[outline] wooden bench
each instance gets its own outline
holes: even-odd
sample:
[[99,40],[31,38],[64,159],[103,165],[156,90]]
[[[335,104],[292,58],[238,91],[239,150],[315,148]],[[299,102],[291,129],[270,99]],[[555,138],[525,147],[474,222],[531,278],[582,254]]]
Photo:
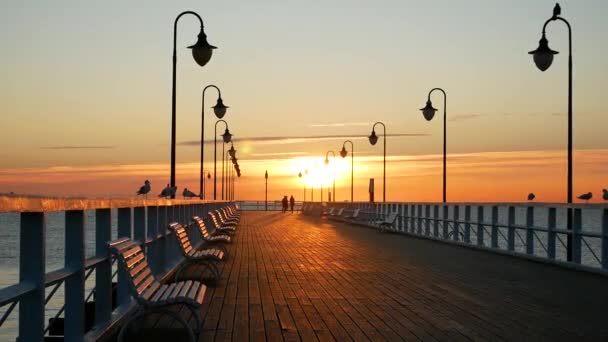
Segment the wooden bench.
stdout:
[[209,244],[214,245],[219,245],[219,248],[223,248],[223,249],[226,254],[226,251],[222,245],[231,242],[231,238],[229,235],[221,234],[210,234],[203,219],[198,216],[193,217],[195,226],[197,226],[199,231],[201,235],[202,240]]
[[221,219],[219,218],[219,214],[215,212],[209,212],[208,215],[213,225],[214,230],[225,234],[233,234],[236,230],[236,226],[234,225],[226,224],[222,223]]
[[[143,250],[138,242],[133,241],[128,238],[121,238],[117,240],[108,242],[107,246],[112,254],[116,256],[118,263],[118,268],[127,275],[128,286],[131,295],[136,301],[141,309],[127,320],[119,332],[118,341],[123,341],[128,326],[137,319],[141,319],[147,314],[155,313],[168,315],[183,325],[192,341],[197,341],[200,334],[201,320],[201,308],[207,288],[202,282],[189,280],[165,284],[161,284],[153,274],[146,260]],[[177,313],[168,309],[174,305],[185,305],[191,312],[195,320],[196,325],[194,329]]]
[[225,212],[222,210],[215,210],[213,212],[218,220],[219,220],[220,224],[224,226],[232,226],[236,227],[239,223],[239,220],[233,217],[231,217],[227,216]]
[[398,216],[396,212],[391,212],[388,216],[380,220],[375,221],[372,225],[376,226],[379,232],[383,232],[387,230],[392,230],[392,228],[396,221]]
[[229,218],[234,218],[240,221],[241,213],[237,210],[235,205],[232,205],[224,208],[223,209]]
[[181,273],[184,269],[193,264],[201,264],[204,268],[202,274],[206,270],[210,271],[213,277],[212,281],[216,283],[220,281],[221,274],[217,266],[217,262],[224,260],[225,254],[223,250],[219,248],[215,248],[195,249],[192,245],[186,230],[181,224],[175,222],[170,224],[169,225],[169,229],[174,232],[176,241],[185,259],[185,262],[181,263],[174,276],[175,281],[180,280]]

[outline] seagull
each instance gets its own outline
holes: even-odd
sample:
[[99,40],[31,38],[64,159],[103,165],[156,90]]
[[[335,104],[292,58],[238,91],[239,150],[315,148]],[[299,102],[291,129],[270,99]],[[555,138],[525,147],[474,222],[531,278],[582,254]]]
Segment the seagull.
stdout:
[[588,202],[592,197],[592,193],[590,192],[588,192],[588,193],[580,195],[579,197],[578,195],[578,199],[585,200],[587,204]]
[[603,198],[604,200],[608,200],[608,190],[606,189],[601,190],[603,191]]
[[167,184],[167,185],[161,192],[158,196],[159,197],[169,197],[171,194],[171,188],[169,184]]
[[175,187],[170,187],[169,190],[169,196],[172,198],[174,198],[176,194],[177,188],[177,186],[173,186]]
[[528,200],[531,201],[535,199],[535,194],[533,193],[529,193],[527,197]]
[[144,195],[147,200],[147,194],[150,192],[151,188],[150,184],[152,184],[147,180],[145,180],[144,185],[140,187],[140,189],[136,192],[137,196],[142,195]]
[[197,195],[191,191],[186,188],[185,188],[182,194],[184,198],[189,198],[198,197],[198,195]]

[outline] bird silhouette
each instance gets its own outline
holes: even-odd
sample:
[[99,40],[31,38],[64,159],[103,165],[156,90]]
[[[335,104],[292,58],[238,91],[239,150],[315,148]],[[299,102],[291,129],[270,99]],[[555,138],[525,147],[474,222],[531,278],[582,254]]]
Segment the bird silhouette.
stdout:
[[535,199],[535,194],[533,193],[529,193],[527,197],[528,200],[531,201]]
[[136,194],[137,196],[142,195],[144,195],[147,200],[147,194],[150,192],[151,188],[151,183],[147,180],[145,180],[144,185],[140,187]]
[[198,197],[198,195],[197,195],[191,191],[186,188],[185,187],[182,194],[184,198],[189,198]]
[[603,191],[603,198],[604,200],[608,200],[608,190],[606,189],[601,190]]
[[158,196],[159,197],[167,197],[171,196],[171,188],[169,184],[167,184],[167,185],[161,192]]
[[556,4],[553,10],[553,16],[556,17],[560,15],[561,15],[561,8],[559,4],[560,3],[556,3]]
[[577,197],[578,199],[585,200],[587,204],[588,202],[592,197],[592,192],[587,192],[589,193],[583,194]]
[[169,196],[172,198],[174,198],[177,192],[177,186],[173,186],[175,187],[170,187],[169,190]]

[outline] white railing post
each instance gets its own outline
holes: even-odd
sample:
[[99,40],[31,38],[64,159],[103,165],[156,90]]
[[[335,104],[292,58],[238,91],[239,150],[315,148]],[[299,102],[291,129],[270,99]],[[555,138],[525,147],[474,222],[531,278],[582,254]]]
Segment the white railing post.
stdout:
[[604,208],[606,209],[603,209],[602,220],[602,260],[601,258],[602,263],[602,267],[604,270],[608,270],[608,208]]
[[429,236],[430,234],[430,205],[426,204],[428,205],[425,205],[425,236]]
[[443,205],[443,215],[442,219],[443,223],[443,239],[447,240],[448,238],[449,240],[449,222],[448,224],[449,216],[449,206],[447,205]]
[[492,206],[491,218],[492,222],[491,237],[491,247],[494,248],[498,248],[498,206]]
[[410,207],[410,233],[414,234],[416,231],[416,204],[411,204]]
[[557,212],[556,208],[548,208],[548,221],[547,225],[548,229],[547,238],[547,258],[554,260],[556,255],[556,220]]
[[433,230],[433,236],[436,238],[440,237],[439,236],[439,205],[434,205],[433,208],[434,213],[433,214],[434,221]]
[[84,268],[85,264],[84,231],[84,210],[70,210],[65,212],[65,246],[64,262],[65,268],[76,273],[66,279],[64,284],[65,288],[64,303],[65,301],[64,341],[82,341],[84,334],[84,309],[85,289]]
[[417,206],[417,223],[418,221],[417,229],[417,233],[418,235],[422,235],[423,218],[422,213],[422,206],[423,205],[419,204]]
[[509,205],[508,209],[508,213],[507,234],[507,248],[510,252],[515,250],[515,226],[514,228],[515,222],[515,207]]
[[459,241],[460,239],[460,233],[459,214],[459,206],[455,204],[453,211],[453,223],[454,227],[453,232],[453,240],[455,241]]
[[44,333],[45,309],[45,260],[46,222],[45,214],[41,212],[22,212],[20,220],[19,279],[20,283],[29,283],[34,285],[34,290],[21,297],[19,304],[19,341],[42,341]]
[[484,237],[484,232],[485,228],[484,221],[484,207],[482,206],[478,206],[477,213],[477,245],[480,246],[485,246]]
[[[118,237],[125,237],[132,238],[131,233],[131,208],[118,208]],[[130,302],[130,295],[128,289],[128,280],[129,276],[123,268],[119,268],[118,275],[118,305],[122,305]]]
[[471,209],[470,205],[465,205],[465,214],[464,222],[465,220],[464,231],[464,241],[467,243],[471,243],[470,239],[471,221]]
[[534,254],[534,218],[534,207],[530,205],[527,209],[526,216],[526,253],[530,255]]
[[581,234],[582,228],[582,210],[579,208],[574,209],[573,229],[572,233],[573,237],[572,236],[573,250],[573,262],[579,264],[581,263],[581,252],[582,238]]
[[100,326],[110,321],[112,309],[112,271],[110,258],[110,254],[107,248],[106,243],[112,240],[111,229],[111,209],[95,209],[95,233],[96,257],[104,257],[108,259],[95,267],[95,325]]
[[404,222],[403,213],[403,209],[404,205],[403,204],[399,204],[401,205],[398,205],[398,212],[399,218],[397,222],[398,222],[398,229],[401,233],[403,230],[403,220]]
[[404,204],[403,214],[404,228],[404,232],[409,232],[409,204]]

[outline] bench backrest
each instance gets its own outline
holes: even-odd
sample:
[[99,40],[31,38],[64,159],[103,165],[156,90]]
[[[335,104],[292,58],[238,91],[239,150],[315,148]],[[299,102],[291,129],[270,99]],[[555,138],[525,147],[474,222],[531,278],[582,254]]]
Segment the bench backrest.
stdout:
[[397,212],[391,212],[384,221],[384,222],[392,224],[396,221],[397,216]]
[[209,217],[210,217],[215,229],[216,229],[221,226],[220,222],[216,216],[217,213],[212,212],[208,212]]
[[353,218],[357,218],[359,214],[360,210],[361,209],[355,209],[353,212],[351,217]]
[[330,208],[329,213],[328,211],[328,215],[334,215],[334,208]]
[[177,242],[181,250],[184,255],[188,255],[192,251],[193,247],[190,240],[185,227],[178,223],[174,222],[169,224],[169,229],[174,232]]
[[112,254],[116,256],[118,260],[118,267],[128,274],[129,290],[132,296],[140,303],[148,301],[152,295],[156,292],[161,285],[159,281],[154,276],[146,260],[144,252],[138,242],[133,241],[128,238],[120,238],[117,240],[108,242],[107,246]]
[[340,208],[335,215],[337,216],[341,216],[344,210],[344,208]]
[[195,216],[193,219],[195,223],[198,228],[200,233],[205,241],[206,240],[210,237],[210,235],[206,226],[202,218]]

